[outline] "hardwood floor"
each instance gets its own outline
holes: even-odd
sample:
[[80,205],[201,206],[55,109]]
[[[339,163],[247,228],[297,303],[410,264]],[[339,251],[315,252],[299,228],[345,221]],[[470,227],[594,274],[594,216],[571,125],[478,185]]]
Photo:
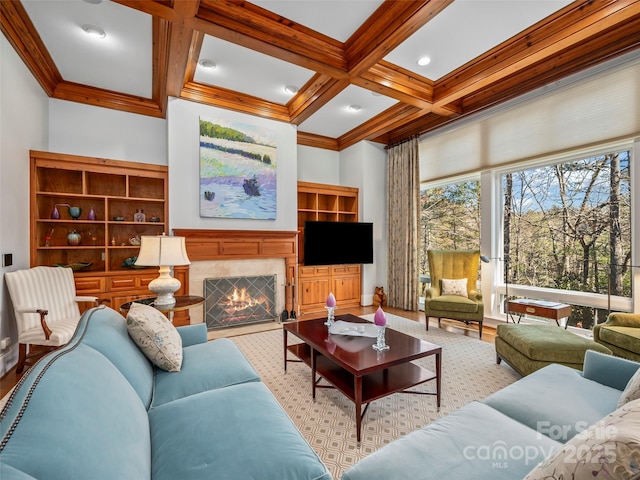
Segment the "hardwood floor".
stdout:
[[[472,324],[468,326],[461,322],[442,320],[441,325],[445,330],[477,338],[478,333],[477,324]],[[3,398],[16,384],[22,376],[15,373],[15,368],[13,368],[0,379],[0,398]],[[417,321],[424,322],[424,312],[420,311],[419,312],[407,311],[390,307],[384,307],[385,312],[413,320]],[[350,313],[356,315],[362,315],[375,313],[376,308],[372,306],[362,307],[346,308],[338,313]],[[485,325],[483,328],[483,336],[482,340],[489,343],[494,343],[495,335],[495,329]],[[431,319],[429,326],[432,328],[438,328],[437,320]],[[322,315],[315,315],[304,316],[302,320],[318,318]]]

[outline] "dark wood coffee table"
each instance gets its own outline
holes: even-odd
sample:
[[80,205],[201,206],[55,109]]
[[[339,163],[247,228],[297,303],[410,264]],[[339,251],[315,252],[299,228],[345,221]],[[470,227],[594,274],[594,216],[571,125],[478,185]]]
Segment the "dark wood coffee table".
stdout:
[[[285,323],[283,327],[284,336],[284,369],[286,373],[288,362],[303,362],[311,367],[312,396],[315,400],[316,388],[336,388],[355,403],[357,442],[361,441],[361,430],[362,420],[370,402],[394,393],[406,393],[435,395],[438,409],[441,403],[441,347],[387,327],[385,341],[391,348],[380,353],[372,348],[376,338],[330,334],[324,319],[313,320]],[[411,362],[435,354],[435,373]],[[407,389],[431,380],[436,380],[436,392],[420,392]],[[336,316],[337,320],[352,322],[371,323],[349,314]],[[288,344],[288,332],[299,338],[304,343]],[[296,356],[300,360],[288,360],[288,351]],[[324,378],[330,385],[318,384]],[[366,404],[363,412],[362,404]]]

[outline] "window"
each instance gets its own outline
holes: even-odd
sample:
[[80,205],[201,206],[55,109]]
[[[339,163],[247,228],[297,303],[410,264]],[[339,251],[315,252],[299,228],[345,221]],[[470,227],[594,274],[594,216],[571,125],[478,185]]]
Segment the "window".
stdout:
[[479,249],[480,241],[480,183],[477,179],[444,185],[421,190],[420,206],[421,212],[419,239],[419,246],[421,253],[420,275],[428,275],[428,262],[426,251],[430,249]]
[[[506,278],[509,284],[604,294],[631,297],[630,261],[631,257],[631,227],[630,150],[623,150],[600,155],[502,174],[503,204],[503,237]],[[596,321],[604,321],[607,310],[596,311],[588,307],[575,306],[568,324],[590,329]]]

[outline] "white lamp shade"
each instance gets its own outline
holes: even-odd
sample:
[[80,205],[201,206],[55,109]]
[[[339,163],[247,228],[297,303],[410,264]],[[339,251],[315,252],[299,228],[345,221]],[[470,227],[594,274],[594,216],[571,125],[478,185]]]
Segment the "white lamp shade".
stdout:
[[173,236],[160,235],[158,236],[142,236],[140,250],[135,265],[142,266],[165,266],[186,265],[190,264],[186,251],[185,238]]

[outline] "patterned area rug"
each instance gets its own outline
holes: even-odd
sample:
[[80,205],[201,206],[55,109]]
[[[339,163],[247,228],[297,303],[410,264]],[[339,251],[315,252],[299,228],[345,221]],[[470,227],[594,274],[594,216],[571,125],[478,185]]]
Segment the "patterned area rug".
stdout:
[[[340,479],[343,472],[356,462],[388,443],[472,401],[481,399],[519,379],[520,375],[504,364],[496,365],[494,345],[476,339],[432,327],[427,333],[423,324],[387,313],[388,327],[442,346],[442,407],[437,411],[435,396],[424,395],[396,394],[372,402],[363,420],[361,445],[357,447],[353,403],[335,389],[318,389],[315,402],[311,399],[310,368],[301,363],[289,363],[287,374],[283,370],[283,341],[281,329],[232,338],[254,366],[266,384],[309,443],[329,469],[336,480]],[[434,356],[415,361],[427,369],[435,370]],[[432,392],[436,382],[428,382],[413,389]],[[289,342],[297,341],[295,336],[289,334]],[[372,321],[373,314],[362,317]]]

